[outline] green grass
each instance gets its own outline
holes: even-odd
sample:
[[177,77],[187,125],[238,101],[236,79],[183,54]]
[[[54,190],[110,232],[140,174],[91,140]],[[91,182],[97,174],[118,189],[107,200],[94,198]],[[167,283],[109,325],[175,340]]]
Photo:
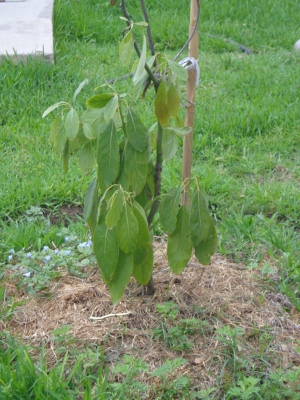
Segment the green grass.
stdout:
[[[300,184],[299,129],[300,125],[299,74],[300,56],[293,51],[293,45],[300,37],[300,11],[296,2],[275,0],[238,2],[221,0],[216,2],[202,2],[200,26],[200,54],[201,80],[197,95],[193,172],[200,176],[202,184],[210,198],[210,208],[217,224],[219,239],[218,251],[235,261],[242,262],[249,268],[265,269],[269,262],[277,272],[277,280],[271,280],[272,274],[266,274],[267,282],[273,289],[287,294],[300,311],[300,246],[299,203]],[[69,175],[64,175],[60,161],[54,156],[49,138],[49,119],[42,120],[41,115],[48,106],[61,100],[71,101],[74,91],[83,80],[89,78],[89,83],[78,96],[78,107],[84,110],[84,100],[107,79],[125,74],[130,70],[123,67],[118,59],[118,45],[124,25],[118,7],[110,8],[109,1],[87,0],[56,0],[54,17],[55,39],[55,65],[31,58],[26,65],[4,61],[0,67],[0,147],[1,165],[0,188],[0,267],[2,276],[7,266],[7,258],[12,247],[16,252],[15,264],[26,259],[26,252],[31,251],[39,258],[43,248],[54,243],[58,246],[65,246],[63,226],[49,226],[43,218],[29,221],[24,212],[34,206],[54,210],[61,204],[82,204],[88,180],[79,173],[76,157],[71,163]],[[173,0],[171,9],[168,2],[148,0],[149,15],[156,49],[174,56],[187,39],[189,16],[189,1]],[[263,390],[279,390],[280,375],[269,381],[272,388],[267,389],[239,374],[230,398],[239,398],[242,384],[253,391],[249,398],[255,398],[255,390],[264,398],[275,398]],[[181,177],[181,150],[178,157],[164,165],[164,191],[174,185]],[[152,97],[149,91],[144,102],[138,102],[137,107],[148,127],[152,124]],[[72,223],[68,230],[83,242],[89,234],[81,223]],[[130,91],[131,83],[125,80],[115,83],[117,91]],[[143,20],[136,1],[129,10],[135,20]],[[222,39],[230,39],[252,50],[251,56],[241,52],[237,46]],[[42,367],[38,372],[29,364],[31,377],[41,373],[41,386],[45,378]],[[36,283],[38,288],[44,284],[40,281]],[[121,394],[126,385],[118,388]],[[52,375],[63,373],[62,369]],[[80,255],[75,255],[75,264]]]

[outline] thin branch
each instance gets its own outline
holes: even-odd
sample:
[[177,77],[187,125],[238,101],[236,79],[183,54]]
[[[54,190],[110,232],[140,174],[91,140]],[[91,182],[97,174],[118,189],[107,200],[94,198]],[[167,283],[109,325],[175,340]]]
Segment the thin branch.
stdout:
[[144,0],[140,0],[141,5],[145,21],[146,21],[148,25],[147,26],[147,32],[149,43],[150,48],[152,56],[156,55],[155,54],[154,44],[152,36],[151,31],[149,20],[146,8],[144,2]]
[[173,60],[176,61],[185,49],[189,44],[193,37],[197,29],[200,17],[200,0],[197,0],[197,6],[198,6],[196,22],[194,26],[193,30],[190,36],[184,45],[174,58]]

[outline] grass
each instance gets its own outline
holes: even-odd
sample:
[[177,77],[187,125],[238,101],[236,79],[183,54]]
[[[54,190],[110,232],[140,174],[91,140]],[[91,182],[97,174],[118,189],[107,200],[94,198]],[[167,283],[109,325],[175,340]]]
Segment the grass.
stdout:
[[[275,291],[287,294],[297,309],[300,310],[300,272],[299,177],[300,113],[298,76],[300,56],[293,51],[293,45],[300,37],[299,8],[294,1],[249,1],[238,4],[233,0],[202,4],[200,27],[200,52],[201,82],[198,91],[194,146],[194,173],[200,176],[202,184],[210,197],[210,207],[216,221],[219,235],[219,252],[247,267],[265,271],[265,281]],[[49,225],[47,219],[25,212],[33,207],[54,211],[62,204],[82,205],[84,193],[89,182],[78,171],[76,160],[71,163],[69,175],[63,175],[61,163],[53,154],[49,138],[49,121],[41,120],[42,113],[48,106],[61,100],[71,101],[73,93],[81,81],[88,78],[89,82],[78,97],[78,108],[84,109],[84,101],[104,80],[130,72],[118,60],[117,51],[123,27],[118,7],[109,7],[109,2],[90,1],[56,0],[54,17],[55,39],[55,65],[29,58],[27,66],[4,61],[0,67],[0,143],[1,165],[0,188],[0,265],[2,277],[9,264],[7,260],[11,249],[15,250],[14,265],[24,264],[27,252],[32,252],[37,261],[37,268],[44,264],[44,245],[74,250],[74,264],[81,262],[77,244],[88,239],[88,233],[82,223],[71,222],[67,233],[62,226]],[[156,49],[174,55],[186,40],[189,17],[189,1],[173,1],[171,11],[166,3],[156,0],[148,0],[149,12]],[[292,399],[294,394],[285,393],[284,377],[287,372],[278,371],[269,382],[270,388],[239,373],[226,398],[275,398],[276,391]],[[28,382],[19,383],[30,386],[30,379],[42,379],[36,390],[56,376],[64,375],[63,367],[53,370],[49,377],[44,365],[38,369],[28,361]],[[178,157],[165,164],[163,185],[166,190],[177,182],[181,175],[180,150]],[[34,287],[26,286],[29,280],[21,278],[20,283],[33,293],[52,279],[52,272],[42,268]],[[149,91],[144,102],[136,104],[147,125],[151,126],[152,99]],[[16,360],[15,365],[20,371],[20,349],[11,342],[1,356]],[[130,382],[113,389],[130,397],[130,385],[137,380],[133,375]],[[89,373],[78,378],[83,391],[89,392]],[[251,49],[252,55],[243,54],[237,46],[223,39],[230,39]],[[115,84],[118,91],[130,91],[130,81],[122,81]],[[135,20],[143,20],[138,7],[135,3],[130,10]],[[4,302],[7,306],[2,315],[10,315],[15,302],[11,299]],[[180,342],[176,331],[172,331],[175,345],[183,347],[190,339]],[[64,243],[64,237],[72,234],[78,239],[72,244]],[[92,376],[93,386],[97,381],[98,367],[94,368]],[[57,273],[63,261],[57,257],[55,264]],[[157,339],[163,337],[163,327],[158,327]],[[73,377],[78,376],[81,367],[76,366]],[[201,398],[214,398],[204,391]],[[184,393],[184,384],[180,384],[177,389]],[[43,274],[50,278],[45,284],[42,278]],[[81,267],[77,266],[74,273],[80,273]],[[69,389],[65,385],[61,390],[65,393]],[[182,335],[184,328],[176,326]],[[7,380],[12,372],[7,370]],[[240,397],[242,392],[251,394]]]

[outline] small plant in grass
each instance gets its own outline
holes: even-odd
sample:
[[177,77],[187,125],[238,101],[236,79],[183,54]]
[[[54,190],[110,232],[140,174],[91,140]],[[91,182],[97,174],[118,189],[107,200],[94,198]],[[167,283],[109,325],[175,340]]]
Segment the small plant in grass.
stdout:
[[[176,155],[178,144],[178,137],[183,137],[190,132],[191,127],[185,127],[179,115],[181,104],[184,100],[181,93],[181,83],[187,80],[187,70],[180,64],[161,53],[155,53],[150,26],[148,22],[133,22],[127,12],[125,0],[121,0],[121,8],[126,27],[123,31],[124,37],[120,46],[120,59],[125,66],[130,62],[133,51],[137,52],[138,58],[133,67],[134,100],[138,99],[141,93],[145,94],[150,87],[154,88],[153,98],[155,123],[149,130],[128,100],[128,94],[117,92],[115,88],[107,82],[100,88],[100,92],[87,100],[88,109],[80,116],[75,109],[75,99],[86,82],[85,80],[74,93],[72,104],[62,101],[49,108],[43,113],[43,117],[60,107],[61,111],[52,122],[50,136],[56,153],[62,157],[65,172],[67,172],[70,155],[77,151],[79,159],[79,167],[83,173],[90,176],[90,183],[85,197],[84,208],[84,215],[91,231],[94,251],[104,281],[110,289],[112,301],[116,303],[121,297],[132,275],[142,286],[147,286],[149,295],[155,291],[152,276],[153,258],[152,231],[159,218],[161,227],[168,235],[167,253],[170,266],[174,273],[180,273],[186,266],[191,256],[193,247],[196,256],[201,263],[206,264],[210,263],[210,256],[215,252],[217,239],[213,220],[209,212],[207,197],[196,178],[188,179],[164,194],[161,187],[163,163]],[[136,30],[141,31],[142,41],[141,49],[136,39]],[[140,1],[146,21],[148,20],[144,1]],[[147,40],[143,30],[147,31],[150,50],[150,57],[147,52]],[[191,187],[192,192],[189,206],[186,199]]]

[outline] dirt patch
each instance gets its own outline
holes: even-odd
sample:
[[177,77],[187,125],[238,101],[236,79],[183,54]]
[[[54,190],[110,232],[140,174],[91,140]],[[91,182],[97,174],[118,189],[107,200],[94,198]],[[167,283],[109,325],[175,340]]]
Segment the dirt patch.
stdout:
[[[287,368],[293,365],[300,366],[300,356],[296,349],[299,345],[300,335],[300,316],[284,296],[279,296],[273,293],[265,293],[254,276],[256,272],[243,269],[242,265],[233,264],[220,255],[213,256],[211,265],[203,267],[193,258],[184,272],[176,276],[170,272],[165,255],[165,247],[161,246],[156,252],[154,275],[156,290],[154,297],[141,296],[141,288],[132,280],[123,298],[114,308],[111,302],[108,290],[101,280],[97,267],[90,271],[89,279],[83,280],[67,275],[63,277],[51,287],[45,298],[39,295],[17,309],[13,318],[8,322],[0,322],[0,329],[7,330],[38,348],[43,342],[48,348],[47,359],[55,363],[56,357],[52,331],[64,325],[72,325],[69,332],[76,340],[73,346],[82,347],[93,344],[102,346],[107,363],[112,366],[123,354],[130,354],[144,359],[152,370],[163,364],[165,360],[181,357],[189,361],[177,371],[178,374],[190,377],[192,385],[203,387],[216,386],[224,361],[224,350],[226,346],[217,338],[216,330],[223,326],[243,328],[244,332],[239,341],[240,357],[257,356],[254,362],[258,362],[263,346],[262,337],[271,339],[268,346],[268,364],[265,368]],[[170,321],[157,312],[156,305],[171,301],[178,306],[180,319],[196,318],[204,322],[202,330],[189,337],[192,344],[188,350],[174,350],[163,341],[156,338],[153,333],[156,328],[164,327],[167,336],[176,321]],[[13,287],[7,286],[7,292],[13,291]],[[110,314],[125,314],[120,316],[107,316]],[[90,318],[105,317],[96,321]]]
[[45,209],[43,209],[43,216],[48,219],[49,219],[51,224],[54,225],[59,225],[63,224],[66,228],[70,223],[70,220],[74,222],[79,220],[82,216],[83,215],[83,211],[82,207],[74,205],[63,205],[59,207],[54,211],[52,211]]

